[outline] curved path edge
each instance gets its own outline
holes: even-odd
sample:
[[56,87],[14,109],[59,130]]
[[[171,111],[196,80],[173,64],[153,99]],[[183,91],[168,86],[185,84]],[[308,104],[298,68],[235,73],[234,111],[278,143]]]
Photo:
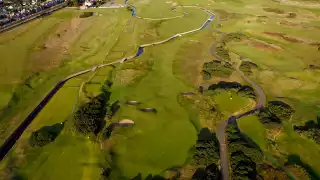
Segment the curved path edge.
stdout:
[[[201,30],[205,28],[214,18],[215,14],[208,10],[204,8],[195,6],[179,6],[184,7],[198,8],[210,15],[208,19],[198,28],[184,32],[179,33],[172,36],[164,40],[156,42],[150,44],[146,44],[140,45],[136,53],[136,54],[121,59],[110,63],[102,64],[97,66],[93,66],[92,68],[81,71],[68,76],[57,83],[49,93],[41,101],[36,107],[14,131],[5,141],[0,148],[0,161],[4,160],[3,159],[11,149],[19,138],[20,138],[22,134],[35,118],[41,111],[50,100],[67,81],[73,78],[92,71],[96,71],[96,69],[115,64],[124,62],[135,58],[143,54],[145,46],[147,47],[166,43],[184,35],[190,34]],[[128,5],[134,8],[134,12],[132,15],[134,18],[136,15],[136,11],[134,6]]]
[[[229,123],[233,123],[239,119],[241,118],[255,113],[265,106],[266,102],[266,96],[263,90],[260,86],[245,75],[239,68],[239,66],[235,67],[233,67],[236,71],[245,81],[251,85],[258,96],[257,102],[254,108],[253,109],[243,113],[235,116],[231,116],[226,120],[221,123],[218,128],[218,137],[220,145],[220,165],[222,170],[223,180],[229,180],[230,178],[229,174],[228,153],[227,145],[226,140],[226,128]],[[223,34],[222,37],[212,45],[211,51],[211,55],[215,57],[220,61],[229,62],[216,55],[214,51],[217,44],[221,42],[224,38]],[[281,169],[290,177],[296,179],[293,174],[288,171],[285,167],[280,166]],[[275,166],[279,167],[279,164]],[[246,133],[242,132],[240,132],[244,134]],[[265,155],[264,151],[263,154]],[[269,157],[266,158],[269,159]]]

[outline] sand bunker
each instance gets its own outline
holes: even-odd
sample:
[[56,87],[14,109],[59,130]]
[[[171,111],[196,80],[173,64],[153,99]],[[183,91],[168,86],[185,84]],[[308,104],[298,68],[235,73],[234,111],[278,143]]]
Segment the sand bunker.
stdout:
[[118,125],[123,126],[129,126],[134,125],[134,121],[133,121],[129,119],[125,119],[121,120],[118,124]]

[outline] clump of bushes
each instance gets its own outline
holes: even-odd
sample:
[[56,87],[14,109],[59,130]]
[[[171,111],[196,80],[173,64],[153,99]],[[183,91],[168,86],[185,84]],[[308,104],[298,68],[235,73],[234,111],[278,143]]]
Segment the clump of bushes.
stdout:
[[89,134],[96,134],[103,128],[104,118],[106,111],[106,101],[102,94],[98,96],[92,99],[91,98],[89,102],[83,105],[75,112],[74,116],[74,120],[73,120],[76,130],[82,134],[86,135]]
[[258,175],[258,170],[261,165],[262,165],[263,161],[263,156],[261,150],[253,144],[250,143],[246,141],[245,137],[241,134],[238,128],[236,123],[233,123],[228,125],[227,129],[228,137],[228,151],[230,155],[230,161],[232,172],[232,179],[244,179],[258,179],[259,173]]
[[207,166],[214,163],[218,163],[219,157],[219,144],[217,139],[210,139],[208,140],[198,140],[195,146],[195,152],[193,158],[195,162],[198,166]]
[[197,169],[197,170],[194,174],[192,178],[192,180],[221,180],[221,174],[217,165],[216,164],[212,164],[203,169],[204,168]]
[[236,82],[229,82],[221,81],[217,84],[213,84],[208,87],[209,92],[210,91],[213,91],[218,93],[221,91],[231,91],[235,92],[240,96],[255,99],[256,97],[256,95],[253,88],[249,86],[245,85],[241,85],[240,83]]
[[216,48],[215,47],[216,55],[226,61],[231,61],[231,58],[230,57],[228,48],[226,46],[225,42],[220,42],[222,43],[218,44]]
[[233,68],[231,64],[229,63],[222,62],[217,60],[215,60],[208,62],[204,63],[203,67],[202,74],[204,80],[208,80],[212,78],[212,76],[227,77],[233,72]]
[[242,61],[240,66],[239,68],[243,73],[244,71],[244,74],[248,75],[252,75],[252,69],[257,68],[259,67],[254,63],[249,61]]
[[320,115],[318,118],[317,116],[317,120],[316,124],[314,121],[309,121],[303,126],[294,126],[294,131],[308,138],[313,140],[317,143],[320,144]]
[[54,134],[50,133],[52,132],[42,131],[36,131],[32,133],[30,139],[30,145],[33,147],[38,146],[36,147],[41,147],[48,144],[54,140]]
[[290,12],[287,16],[287,18],[295,18],[297,16],[296,13]]
[[86,18],[94,15],[94,13],[92,12],[83,12],[82,15],[81,13],[79,17],[82,18]]
[[260,122],[264,124],[266,127],[272,129],[281,127],[282,121],[287,120],[291,117],[294,112],[293,108],[289,105],[283,102],[279,101],[270,101],[265,108],[261,109],[260,110],[258,115]]
[[244,34],[239,32],[234,32],[236,33],[230,33],[226,35],[225,34],[224,41],[226,43],[230,41],[241,41],[247,38],[248,37]]
[[33,147],[42,147],[54,141],[64,127],[64,123],[59,124],[61,123],[50,126],[45,126],[38,130],[32,133],[29,140],[29,144]]
[[240,96],[249,98],[254,99],[256,98],[256,96],[253,88],[249,86],[245,85],[243,86],[238,90],[237,94]]
[[264,11],[269,12],[273,12],[278,14],[282,14],[286,13],[282,10],[278,8],[263,8]]
[[269,111],[280,119],[282,120],[289,119],[294,112],[293,108],[289,105],[281,101],[269,101],[267,107]]
[[219,143],[217,138],[216,135],[206,128],[202,128],[198,136],[198,139],[194,148],[194,152],[193,157],[194,165],[198,168],[196,172],[194,174],[192,178],[192,179],[197,180],[219,180],[221,176],[218,166],[217,167],[219,160]]

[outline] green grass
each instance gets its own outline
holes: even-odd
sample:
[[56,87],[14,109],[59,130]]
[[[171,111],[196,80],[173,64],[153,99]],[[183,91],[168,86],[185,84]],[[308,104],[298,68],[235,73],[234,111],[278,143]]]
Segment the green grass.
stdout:
[[258,117],[254,115],[249,115],[251,116],[246,116],[238,120],[237,121],[239,127],[241,131],[242,132],[244,133],[251,139],[263,150],[267,149],[268,143],[266,139],[266,131],[265,127],[261,123],[258,118]]
[[320,174],[320,164],[318,160],[320,158],[319,154],[320,148],[313,140],[302,137],[295,133],[290,126],[286,125],[284,133],[285,132],[279,139],[277,143],[279,146],[280,151],[288,152],[286,153],[289,155],[296,155],[300,158],[301,162],[305,164],[310,167],[314,174],[315,173],[319,178]]
[[[109,9],[91,9],[98,14],[89,18],[90,20],[86,19],[82,25],[83,30],[82,34],[73,40],[66,49],[66,55],[61,57],[62,63],[57,67],[45,70],[37,68],[32,68],[39,63],[35,63],[32,55],[36,54],[42,46],[56,30],[56,29],[64,24],[76,24],[77,18],[82,11],[77,11],[74,9],[64,9],[54,13],[51,15],[42,19],[34,21],[2,34],[0,38],[0,47],[1,61],[2,65],[0,69],[2,73],[0,87],[1,100],[0,108],[4,108],[0,115],[1,116],[0,127],[1,131],[0,138],[2,142],[22,121],[33,109],[52,87],[62,79],[71,74],[91,67],[95,64],[99,64],[109,60],[105,59],[109,49],[113,46],[115,40],[119,35],[123,26],[127,21],[131,14],[123,9],[114,11]],[[40,73],[36,76],[31,78],[32,84],[32,89],[25,85],[25,80],[35,73]],[[89,49],[83,50],[83,45],[86,45]],[[45,62],[46,58],[44,56],[41,63]],[[11,104],[10,108],[6,108],[8,103]],[[12,98],[12,94],[14,94],[17,98]],[[92,25],[99,24],[99,26]],[[16,52],[17,48],[19,53]],[[50,56],[56,56],[51,54]]]
[[223,91],[216,95],[214,97],[215,102],[217,103],[220,111],[227,115],[229,115],[238,111],[244,107],[245,107],[248,105],[249,101],[249,99],[239,96],[236,93],[232,92]]
[[[50,126],[57,123],[60,123],[68,119],[72,113],[78,94],[78,89],[75,85],[79,85],[79,81],[76,79],[72,79],[70,83],[61,88],[34,120],[21,137],[7,158],[15,159],[19,159],[21,163],[17,172],[21,176],[30,179],[79,179],[84,178],[95,179],[99,177],[99,173],[100,171],[99,166],[95,165],[99,160],[94,156],[97,155],[99,147],[94,143],[85,137],[78,137],[70,131],[71,124],[67,122],[62,132],[55,141],[41,148],[32,148],[28,146],[28,140],[32,132],[39,129],[44,126]],[[86,76],[82,76],[82,80],[86,78]]]
[[[196,130],[190,122],[187,112],[177,103],[177,94],[188,89],[185,85],[173,76],[171,68],[174,55],[182,41],[180,41],[161,45],[161,48],[148,48],[143,56],[137,58],[147,60],[152,57],[154,63],[151,71],[140,81],[128,87],[122,87],[115,84],[113,90],[112,99],[116,100],[119,99],[122,101],[126,99],[137,100],[142,102],[142,107],[151,107],[156,108],[158,112],[156,114],[150,113],[143,113],[134,108],[123,105],[119,113],[116,118],[118,120],[125,118],[131,119],[135,122],[135,126],[121,132],[121,135],[117,135],[112,139],[116,142],[112,150],[116,153],[116,158],[114,162],[124,176],[132,178],[140,173],[145,177],[149,174],[158,174],[170,167],[182,165],[186,160],[188,151],[195,142],[196,138]],[[170,51],[165,53],[166,49],[170,49]]]
[[[131,178],[141,173],[143,178],[150,174],[162,174],[167,168],[183,166],[189,157],[188,152],[195,143],[201,114],[193,107],[194,112],[189,112],[178,104],[179,93],[186,91],[195,91],[199,85],[211,83],[198,80],[203,62],[214,59],[210,54],[210,46],[215,42],[216,30],[209,26],[206,30],[179,38],[172,42],[145,49],[143,56],[116,67],[115,71],[131,69],[141,73],[128,85],[121,84],[117,79],[112,87],[111,102],[120,100],[121,108],[111,121],[119,121],[123,119],[132,119],[136,125],[125,129],[117,129],[110,139],[111,149],[114,153],[112,164],[112,177],[119,175]],[[53,86],[62,78],[72,73],[95,65],[114,61],[135,53],[139,45],[165,39],[177,33],[198,28],[209,16],[199,9],[185,8],[177,8],[177,12],[172,11],[172,4],[164,0],[154,1],[131,1],[137,7],[139,16],[152,18],[171,17],[187,12],[188,16],[178,19],[163,21],[149,21],[131,18],[131,13],[125,9],[89,9],[83,11],[92,11],[97,14],[85,19],[85,23],[80,26],[85,29],[71,42],[60,66],[56,68],[40,72],[40,75],[31,78],[32,89],[22,85],[29,75],[34,74],[36,70],[30,65],[32,54],[40,50],[39,49],[63,22],[69,22],[83,12],[70,9],[61,10],[41,20],[35,21],[0,35],[1,72],[0,85],[0,108],[5,107],[8,102],[15,101],[11,97],[14,92],[21,98],[10,110],[3,112],[1,123],[1,139],[5,139]],[[229,49],[257,64],[260,68],[249,78],[261,84],[269,99],[286,95],[297,111],[290,122],[298,123],[314,117],[318,109],[314,106],[319,95],[318,72],[303,71],[308,64],[316,64],[319,53],[316,48],[303,44],[296,44],[262,35],[263,31],[280,32],[299,38],[318,42],[320,37],[315,28],[286,27],[278,23],[283,20],[296,22],[303,22],[304,26],[319,26],[313,15],[308,23],[308,13],[320,14],[318,10],[312,10],[277,4],[279,3],[263,0],[251,0],[244,2],[236,0],[218,1],[179,0],[176,5],[195,5],[218,10],[216,16],[228,16],[227,20],[218,22],[223,26],[218,30],[225,32],[244,32],[247,36],[279,46],[282,50],[278,52],[270,52],[259,49],[245,42],[227,44]],[[94,143],[85,137],[76,136],[71,130],[71,123],[67,122],[65,128],[54,142],[42,148],[30,148],[27,144],[31,132],[40,128],[62,122],[70,116],[78,95],[79,86],[88,79],[92,72],[69,80],[42,111],[26,131],[2,164],[1,169],[8,163],[13,163],[19,176],[30,179],[99,179],[101,164],[105,163],[106,152],[102,153],[98,143]],[[284,134],[276,141],[281,153],[288,155],[293,154],[299,155],[302,161],[318,172],[320,165],[317,161],[319,147],[313,141],[300,137],[289,128],[285,128]],[[241,111],[248,105],[249,99],[240,97],[232,92],[222,92],[211,97],[225,116]],[[256,116],[247,116],[238,121],[240,129],[264,150],[268,148],[265,129]],[[285,19],[277,14],[264,12],[263,7],[276,8],[297,13],[296,19]],[[102,83],[116,74],[109,75],[110,66],[99,70],[90,81]],[[141,107],[157,108],[157,113],[144,113],[134,107],[123,104],[127,100],[136,100],[142,102]],[[99,93],[100,84],[86,84],[85,89],[92,93]],[[285,89],[294,84],[290,77],[298,78],[303,83],[299,89]],[[266,24],[258,21],[256,16],[268,16]],[[280,154],[272,152],[267,151],[271,154]]]

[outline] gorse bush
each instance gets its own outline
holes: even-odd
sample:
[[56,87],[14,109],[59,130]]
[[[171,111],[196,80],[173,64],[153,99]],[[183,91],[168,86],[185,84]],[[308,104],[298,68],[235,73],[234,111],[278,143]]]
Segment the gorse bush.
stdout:
[[261,150],[246,141],[245,137],[241,134],[236,124],[235,123],[233,124],[229,124],[227,128],[228,138],[228,151],[230,155],[230,161],[232,172],[232,179],[242,180],[253,179],[257,179],[259,175],[258,172],[258,167],[262,164],[263,160],[263,156]]
[[92,16],[93,16],[94,13],[92,12],[84,12],[78,17],[82,18],[86,18]]
[[89,102],[83,105],[75,112],[74,117],[74,124],[77,131],[85,135],[91,133],[96,134],[102,129],[106,110],[106,102],[102,95],[100,95],[96,97],[91,99],[90,100]]
[[36,131],[31,134],[30,141],[30,145],[34,147],[35,146],[41,147],[48,144],[54,140],[54,134],[50,133],[52,132],[42,131]]
[[229,63],[222,62],[220,61],[215,60],[213,61],[212,61],[204,63],[202,72],[203,78],[204,80],[208,80],[212,78],[211,77],[215,76],[222,77],[228,77],[234,71],[232,65]]

